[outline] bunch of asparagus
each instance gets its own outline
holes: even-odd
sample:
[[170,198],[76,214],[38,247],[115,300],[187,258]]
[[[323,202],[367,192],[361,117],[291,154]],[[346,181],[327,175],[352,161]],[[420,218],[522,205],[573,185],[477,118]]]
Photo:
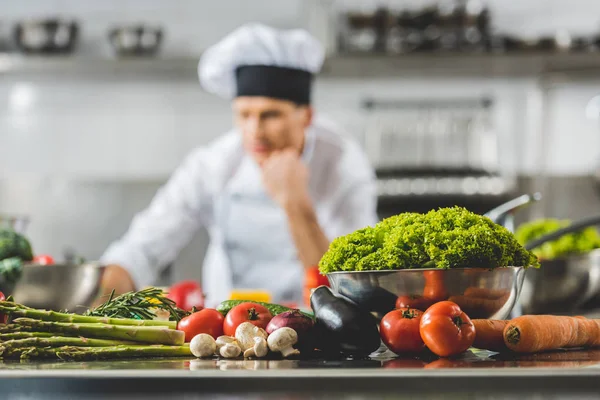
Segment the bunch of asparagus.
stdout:
[[40,359],[89,360],[143,357],[192,356],[188,345],[184,344],[185,333],[176,329],[176,321],[162,321],[88,316],[34,309],[9,301],[0,301],[0,314],[10,315],[10,324],[0,324],[0,358]]

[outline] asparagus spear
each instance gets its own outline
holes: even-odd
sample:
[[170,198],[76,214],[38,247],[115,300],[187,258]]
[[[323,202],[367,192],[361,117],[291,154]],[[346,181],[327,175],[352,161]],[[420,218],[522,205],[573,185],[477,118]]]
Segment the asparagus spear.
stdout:
[[26,331],[31,331],[31,329],[27,327],[23,327],[13,323],[9,324],[0,324],[0,334],[8,333],[12,333]]
[[52,311],[32,309],[13,302],[0,301],[0,313],[9,314],[15,317],[23,317],[49,321],[79,323],[100,323],[116,325],[147,326],[165,326],[171,329],[176,329],[177,321],[163,321],[119,318],[101,317],[88,316]]
[[188,357],[192,356],[189,346],[185,345],[183,346],[145,345],[118,345],[120,346],[100,347],[88,347],[64,346],[56,348],[48,347],[34,347],[22,350],[20,354],[21,359],[58,358],[62,360],[79,361],[85,361],[109,359],[124,358],[149,357],[175,357],[177,356]]
[[37,337],[42,338],[46,338],[54,336],[52,333],[46,332],[15,332],[13,333],[4,333],[0,334],[0,344],[7,341],[12,340],[16,340],[30,338],[35,338]]
[[95,338],[128,340],[136,342],[155,344],[176,345],[183,345],[185,337],[184,331],[173,330],[167,328],[136,326],[128,326],[101,324],[86,324],[68,323],[48,321],[42,321],[26,318],[17,318],[13,322],[21,326],[32,328],[37,331],[42,331]]
[[162,345],[140,346],[135,346],[119,345],[121,346],[85,348],[62,348],[55,352],[61,360],[71,360],[78,361],[123,358],[146,357],[157,357],[192,356],[189,346],[166,346]]
[[118,340],[98,339],[94,339],[79,337],[71,337],[54,336],[45,338],[35,337],[7,341],[0,344],[0,349],[10,350],[19,348],[38,347],[54,347],[67,346],[90,347],[106,347],[120,345],[135,345],[135,342]]

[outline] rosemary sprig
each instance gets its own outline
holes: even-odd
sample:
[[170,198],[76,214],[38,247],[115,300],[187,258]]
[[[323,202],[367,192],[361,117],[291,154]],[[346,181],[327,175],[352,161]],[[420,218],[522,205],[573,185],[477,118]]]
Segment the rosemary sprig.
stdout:
[[114,289],[106,302],[92,309],[90,309],[84,314],[90,316],[99,316],[115,318],[132,318],[146,320],[152,320],[156,316],[153,309],[161,309],[169,312],[171,320],[179,321],[190,313],[177,307],[173,301],[165,296],[160,289],[151,287],[135,292],[130,292],[114,297]]

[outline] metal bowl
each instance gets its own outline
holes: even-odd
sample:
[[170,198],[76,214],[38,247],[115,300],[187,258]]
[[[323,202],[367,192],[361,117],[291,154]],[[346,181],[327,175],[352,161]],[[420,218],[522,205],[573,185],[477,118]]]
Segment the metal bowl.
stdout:
[[16,302],[35,308],[39,308],[55,310],[67,310],[71,312],[81,311],[90,306],[98,294],[101,280],[106,267],[93,263],[81,264],[83,265],[69,264],[41,265],[33,264],[24,264],[22,276],[15,286],[12,292]]
[[520,302],[524,313],[532,314],[551,313],[566,313],[576,310],[586,302],[594,297],[600,290],[600,248],[581,255],[574,255],[559,259],[543,261],[539,269],[529,269],[526,273]]
[[379,319],[394,308],[396,300],[399,296],[422,296],[430,298],[435,297],[434,301],[449,300],[456,302],[471,318],[483,318],[504,319],[508,317],[519,296],[523,282],[525,269],[521,267],[507,267],[494,269],[476,268],[461,268],[444,270],[434,269],[412,269],[392,271],[375,271],[335,272],[327,275],[333,290],[371,312]]

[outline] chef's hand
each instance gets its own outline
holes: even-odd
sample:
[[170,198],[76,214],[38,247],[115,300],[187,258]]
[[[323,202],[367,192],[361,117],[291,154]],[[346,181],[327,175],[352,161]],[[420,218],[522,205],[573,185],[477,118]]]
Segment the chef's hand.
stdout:
[[269,195],[284,209],[308,201],[308,170],[297,152],[293,150],[284,150],[273,153],[262,165],[262,174],[263,182]]

